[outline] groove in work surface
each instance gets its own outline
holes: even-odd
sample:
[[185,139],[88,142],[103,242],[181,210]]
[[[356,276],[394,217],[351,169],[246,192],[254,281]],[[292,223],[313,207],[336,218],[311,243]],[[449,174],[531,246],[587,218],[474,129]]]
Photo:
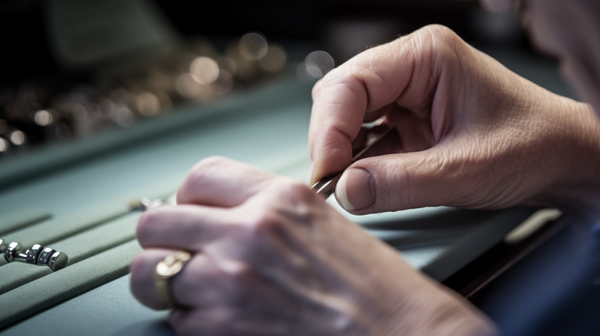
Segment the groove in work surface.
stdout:
[[[20,242],[23,246],[27,248],[35,244],[52,247],[52,243],[63,239],[106,222],[124,215],[128,212],[127,206],[123,201],[110,201],[49,221],[44,222],[13,232],[5,237],[7,240]],[[0,266],[6,265],[6,261],[0,258]]]
[[[55,242],[62,240],[123,216],[129,214],[129,202],[136,198],[145,197],[152,199],[160,199],[164,200],[169,196],[173,194],[183,177],[181,174],[176,174],[156,182],[149,183],[142,188],[118,196],[106,201],[61,217],[30,226],[21,230],[15,231],[2,238],[12,241],[17,241],[21,243],[27,248],[35,244],[52,247],[59,251],[58,247],[53,246]],[[0,257],[0,267],[6,265],[6,261]]]
[[[54,243],[51,247],[58,251],[66,253],[68,257],[68,267],[85,259],[131,240],[135,238],[135,231],[141,212],[135,212],[115,220]],[[18,287],[52,273],[49,267],[19,263],[13,263],[3,266],[0,275],[0,295],[12,290]]]
[[141,249],[136,239],[68,267],[62,270],[48,275],[19,287],[0,296],[0,329],[3,329],[22,320],[60,303],[79,295],[128,273],[130,262]]
[[4,238],[2,236],[13,231],[21,229],[25,227],[51,218],[53,214],[48,211],[36,208],[23,208],[21,209],[15,210],[1,216],[0,217],[0,238]]

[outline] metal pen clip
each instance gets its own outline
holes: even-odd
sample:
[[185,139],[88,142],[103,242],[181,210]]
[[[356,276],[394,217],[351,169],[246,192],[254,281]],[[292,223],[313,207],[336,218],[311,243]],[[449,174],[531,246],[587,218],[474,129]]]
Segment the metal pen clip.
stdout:
[[[315,193],[322,195],[326,199],[330,197],[335,191],[336,186],[340,178],[345,170],[341,171],[341,172],[329,175],[325,177],[313,185],[311,188],[317,192]],[[384,132],[375,139],[369,143],[363,148],[359,149],[358,153],[353,156],[352,163],[357,161],[368,156],[370,150],[374,148],[385,138],[389,135],[394,133],[391,131],[395,129],[394,127],[390,127]]]

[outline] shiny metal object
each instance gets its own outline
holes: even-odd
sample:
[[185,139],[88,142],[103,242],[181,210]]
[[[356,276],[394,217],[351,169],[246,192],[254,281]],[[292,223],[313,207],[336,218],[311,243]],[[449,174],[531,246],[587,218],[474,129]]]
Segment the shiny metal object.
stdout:
[[315,190],[317,194],[322,195],[327,200],[335,191],[336,185],[344,171],[336,174],[329,175],[325,177],[313,185],[311,189]]
[[163,200],[157,199],[152,200],[146,197],[142,198],[133,200],[129,202],[129,210],[132,211],[144,211],[158,207],[164,204]]
[[54,249],[50,248],[44,248],[39,256],[38,262],[42,264],[47,264],[51,256],[56,252]]
[[190,261],[192,257],[191,253],[184,251],[179,251],[166,257],[156,265],[154,275],[153,274],[155,289],[158,294],[168,305],[170,309],[181,307],[175,300],[171,286],[171,279],[180,272],[181,272],[186,263]]
[[[336,186],[340,178],[345,170],[341,171],[341,172],[329,175],[325,177],[313,185],[311,188],[317,192],[315,193],[322,195],[326,199],[330,197],[335,191]],[[365,147],[361,149],[358,153],[353,156],[352,163],[369,156],[369,152],[373,149],[375,149],[380,142],[389,135],[393,134],[394,127],[390,127],[378,137],[372,141]]]
[[55,251],[50,258],[47,264],[53,271],[56,271],[63,268],[67,265],[68,261],[68,256],[65,254],[61,252]]
[[[4,253],[5,260],[9,263],[13,261],[21,256],[20,250],[22,250],[22,246],[20,243],[16,242],[11,242],[8,246]],[[23,255],[24,258],[27,255]]]
[[0,238],[0,253],[4,253],[8,247],[8,242],[4,239]]
[[44,247],[38,244],[34,244],[27,252],[26,262],[32,264],[36,264],[38,260],[39,254],[43,251]]
[[4,257],[8,263],[15,262],[19,262],[38,265],[45,265],[54,271],[59,270],[67,266],[68,261],[68,257],[65,253],[59,252],[51,248],[42,246],[39,244],[34,244],[31,248],[23,251],[23,245],[17,242],[12,242],[9,244],[5,244],[5,240],[0,239],[0,247],[3,251]]

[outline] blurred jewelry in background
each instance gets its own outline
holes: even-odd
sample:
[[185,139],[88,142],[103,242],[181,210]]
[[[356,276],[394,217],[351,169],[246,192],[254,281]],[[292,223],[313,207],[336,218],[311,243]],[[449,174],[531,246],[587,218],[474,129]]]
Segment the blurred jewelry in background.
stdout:
[[137,121],[169,113],[173,106],[191,102],[206,103],[252,86],[258,82],[280,76],[288,64],[287,54],[282,46],[268,44],[266,38],[257,33],[249,33],[229,43],[225,52],[220,52],[209,40],[200,38],[177,46],[170,51],[151,58],[128,60],[97,69],[85,80],[58,84],[43,80],[36,82],[24,82],[12,87],[0,88],[0,153],[5,155],[24,147],[73,138],[85,138],[107,129],[116,127],[125,128],[132,126]]
[[175,111],[174,107],[189,104],[205,104],[284,76],[299,76],[301,80],[314,81],[333,68],[333,60],[324,50],[308,54],[305,61],[292,63],[285,46],[270,42],[261,32],[250,32],[239,37],[209,39],[201,36],[189,39],[180,37],[150,1],[136,0],[80,1],[53,0],[48,2],[47,18],[49,39],[56,60],[67,73],[26,80],[0,88],[0,159],[8,159],[14,154],[52,143],[88,138],[110,129],[128,128],[146,119],[157,118]]

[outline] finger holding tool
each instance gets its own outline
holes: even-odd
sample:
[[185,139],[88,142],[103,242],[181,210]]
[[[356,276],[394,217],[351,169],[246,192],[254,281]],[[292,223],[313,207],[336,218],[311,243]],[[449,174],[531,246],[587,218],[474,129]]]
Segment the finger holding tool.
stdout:
[[[358,148],[353,150],[354,154],[351,164],[363,158],[378,155],[380,148],[389,140],[393,137],[398,138],[395,140],[399,141],[397,134],[394,127],[390,127],[371,141],[369,141],[365,147]],[[340,172],[326,176],[311,187],[316,193],[322,195],[326,200],[334,193],[338,182],[345,170]]]

